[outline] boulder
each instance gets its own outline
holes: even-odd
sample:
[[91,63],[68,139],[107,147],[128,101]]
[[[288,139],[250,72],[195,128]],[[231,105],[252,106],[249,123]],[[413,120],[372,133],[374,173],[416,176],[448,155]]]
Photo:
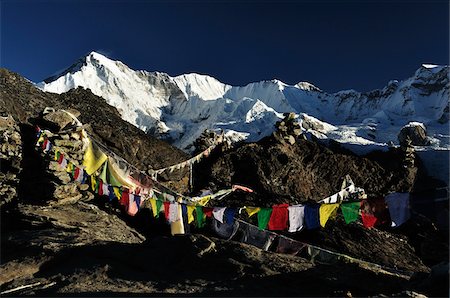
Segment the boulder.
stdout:
[[417,122],[410,122],[401,129],[399,134],[398,137],[399,142],[401,146],[406,146],[406,141],[408,138],[411,140],[411,144],[415,146],[422,146],[429,145],[429,141],[426,134],[426,129],[423,123]]
[[[48,122],[49,126],[50,125],[57,129],[56,130],[60,131],[62,130],[74,122],[74,119],[68,113],[61,110],[57,110],[43,115],[43,119]],[[69,113],[77,115],[79,115],[79,112],[73,110]]]

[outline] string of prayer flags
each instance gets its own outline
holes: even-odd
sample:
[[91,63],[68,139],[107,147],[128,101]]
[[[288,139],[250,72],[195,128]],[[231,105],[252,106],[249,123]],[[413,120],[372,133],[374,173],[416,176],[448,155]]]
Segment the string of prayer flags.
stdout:
[[[388,222],[394,227],[403,224],[410,217],[408,193],[396,193],[390,194],[383,199],[367,199],[360,202],[347,202],[346,198],[360,198],[361,189],[355,187],[350,179],[338,193],[326,198],[327,204],[320,204],[316,203],[290,206],[286,204],[275,205],[270,208],[252,207],[235,208],[205,206],[214,198],[220,199],[231,192],[238,190],[249,192],[254,192],[250,188],[238,185],[232,185],[231,189],[222,190],[216,193],[188,199],[189,204],[169,193],[157,191],[153,192],[153,182],[149,176],[141,177],[143,173],[134,168],[122,159],[114,159],[106,155],[95,142],[90,141],[84,156],[83,167],[76,166],[77,162],[72,162],[58,148],[54,149],[54,160],[58,163],[60,170],[65,170],[73,180],[83,184],[89,179],[88,183],[93,191],[100,196],[105,196],[112,200],[116,197],[129,215],[135,216],[148,198],[154,217],[158,217],[160,212],[164,212],[165,219],[170,223],[172,234],[184,234],[189,228],[189,224],[196,220],[197,227],[204,227],[207,218],[211,218],[218,225],[234,227],[237,211],[245,210],[249,217],[257,214],[258,230],[287,230],[291,232],[299,232],[305,225],[309,230],[325,226],[328,220],[335,217],[340,206],[346,224],[356,221],[361,213],[363,225],[368,228]],[[53,147],[43,131],[40,131],[37,146],[47,153]],[[287,251],[290,244],[282,239],[278,244],[277,251]],[[178,169],[189,163],[185,162],[172,167]],[[202,154],[209,154],[211,150],[205,150]],[[247,238],[252,234],[247,232]],[[194,209],[196,214],[194,218]]]
[[326,223],[327,222],[329,218],[333,218],[337,215],[337,211],[339,206],[338,202],[334,204],[321,204],[319,210],[320,225],[323,227],[325,227]]

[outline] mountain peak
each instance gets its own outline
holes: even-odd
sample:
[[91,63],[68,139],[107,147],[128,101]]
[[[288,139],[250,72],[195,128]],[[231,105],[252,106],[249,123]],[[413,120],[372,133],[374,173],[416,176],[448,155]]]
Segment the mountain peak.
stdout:
[[316,86],[308,82],[304,81],[300,82],[298,82],[295,86],[299,88],[300,89],[308,91],[315,91],[322,92],[322,90]]

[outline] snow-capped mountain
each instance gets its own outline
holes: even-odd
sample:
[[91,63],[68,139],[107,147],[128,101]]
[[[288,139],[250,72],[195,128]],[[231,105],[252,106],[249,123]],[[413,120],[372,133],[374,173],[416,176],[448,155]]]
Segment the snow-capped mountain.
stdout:
[[434,148],[449,149],[448,121],[449,117],[449,67],[425,64],[420,67],[411,78],[400,81],[392,80],[383,89],[362,93],[351,89],[330,94],[307,82],[300,82],[294,85],[288,85],[276,79],[251,83],[244,86],[233,86],[225,84],[210,76],[193,73],[172,77],[164,73],[133,70],[120,61],[115,61],[95,52],[91,52],[60,74],[47,79],[35,85],[47,92],[61,93],[80,86],[89,89],[95,94],[104,98],[111,105],[117,108],[123,119],[145,131],[167,139],[179,148],[189,151],[193,142],[205,128],[223,129],[236,139],[257,140],[273,131],[275,121],[282,117],[282,113],[293,111],[301,115],[301,121],[311,121],[322,124],[323,130],[310,129],[311,133],[320,138],[331,138],[343,143],[356,152],[362,152],[376,148],[385,148],[388,141],[397,142],[397,136],[401,127],[411,121],[422,122],[426,127]]
[[[288,85],[278,80],[264,81],[249,84],[245,86],[231,86],[220,82],[212,77],[193,73],[172,77],[164,73],[132,70],[120,61],[113,61],[98,53],[93,52],[78,61],[65,71],[38,84],[43,91],[61,93],[80,86],[91,89],[93,93],[106,99],[109,104],[116,107],[124,119],[143,130],[170,136],[176,146],[186,150],[204,128],[220,128],[245,133],[252,141],[272,132],[274,118],[281,117],[280,113],[293,111],[306,114],[334,125],[357,125],[360,131],[354,133],[373,142],[384,142],[390,140],[375,130],[369,137],[365,131],[368,124],[372,127],[383,125],[398,127],[412,121],[419,121],[431,126],[448,123],[448,113],[449,79],[447,66],[424,65],[417,70],[413,77],[400,82],[391,80],[384,89],[363,93],[352,90],[341,91],[333,94],[326,93],[310,83],[302,82],[295,85]],[[395,137],[389,139],[396,141]]]

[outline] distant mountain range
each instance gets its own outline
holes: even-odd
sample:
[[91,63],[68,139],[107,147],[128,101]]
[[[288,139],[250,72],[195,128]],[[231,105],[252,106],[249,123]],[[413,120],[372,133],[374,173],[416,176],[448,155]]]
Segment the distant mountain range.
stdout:
[[303,113],[301,119],[307,119],[328,123],[322,130],[312,132],[317,136],[333,138],[343,143],[356,144],[382,144],[392,140],[395,144],[399,128],[411,121],[423,122],[430,129],[432,139],[437,128],[434,144],[439,147],[446,147],[449,139],[439,138],[443,126],[447,126],[449,115],[449,66],[422,65],[411,78],[401,81],[391,80],[384,89],[364,93],[348,90],[330,94],[307,82],[300,82],[294,85],[289,85],[277,80],[255,82],[244,86],[233,86],[222,83],[213,77],[193,73],[172,77],[165,73],[158,72],[136,71],[119,61],[114,61],[96,52],[91,52],[58,75],[51,77],[36,85],[44,91],[56,93],[62,93],[79,86],[90,89],[95,94],[102,97],[111,105],[117,108],[123,119],[143,130],[167,140],[183,150],[189,151],[193,142],[205,128],[223,129],[237,139],[256,140],[271,133],[275,122],[285,112]]

